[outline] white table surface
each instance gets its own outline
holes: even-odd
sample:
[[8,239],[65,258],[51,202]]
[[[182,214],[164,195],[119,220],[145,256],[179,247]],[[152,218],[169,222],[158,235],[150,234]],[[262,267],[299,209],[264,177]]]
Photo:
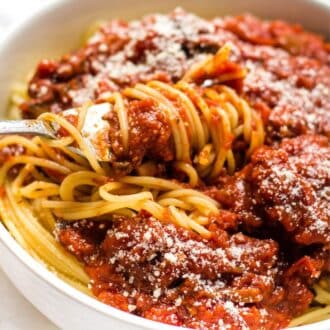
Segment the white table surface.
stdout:
[[[16,289],[10,282],[0,268],[0,295],[1,299],[0,308],[0,330],[56,330],[57,328],[31,305]],[[0,33],[5,33],[6,28],[22,17],[26,12],[30,12],[42,4],[42,2],[51,1],[49,0],[0,0]],[[330,4],[330,0],[319,0],[325,2]]]
[[0,308],[0,330],[56,330],[57,328],[27,301],[16,289],[7,278],[4,273],[0,269],[0,295],[1,299]]

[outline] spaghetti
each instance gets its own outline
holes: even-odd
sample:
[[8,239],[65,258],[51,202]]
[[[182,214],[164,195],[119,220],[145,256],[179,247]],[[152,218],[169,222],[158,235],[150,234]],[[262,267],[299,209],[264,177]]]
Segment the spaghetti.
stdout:
[[[210,56],[187,73],[184,79],[173,85],[157,81],[153,81],[124,89],[122,93],[116,92],[112,94],[108,92],[100,95],[98,102],[109,102],[112,106],[111,111],[115,114],[109,127],[116,127],[111,140],[108,144],[113,162],[127,160],[132,163],[133,168],[141,164],[144,158],[150,156],[147,152],[138,154],[136,145],[147,144],[151,138],[145,133],[137,136],[133,145],[130,140],[133,131],[139,129],[146,132],[150,126],[150,119],[142,124],[140,118],[144,107],[144,102],[149,102],[148,109],[155,107],[155,112],[163,119],[156,119],[153,131],[153,135],[161,134],[162,125],[168,125],[170,130],[169,136],[173,141],[169,147],[174,161],[174,167],[180,171],[186,173],[193,187],[197,184],[197,176],[204,178],[216,178],[226,165],[228,172],[232,174],[237,168],[247,161],[254,150],[264,143],[264,129],[260,115],[233,89],[224,85],[218,85],[218,81],[235,80],[244,78],[244,71],[238,66],[234,66],[225,74],[221,74],[221,70],[231,64],[229,60],[229,46],[225,45],[216,55]],[[234,146],[238,140],[247,145],[245,159],[239,159],[240,155],[235,153]],[[210,78],[214,80],[213,85],[209,87],[204,87],[188,81],[196,80],[201,84]],[[49,120],[54,119],[54,115],[47,114],[40,117]],[[104,135],[99,140],[93,143],[99,145],[104,144]],[[197,68],[206,67],[205,72]],[[159,158],[165,157],[158,154]],[[79,112],[79,118],[83,117]],[[156,115],[150,114],[151,118]],[[154,148],[150,148],[153,153]]]
[[[26,155],[16,156],[5,164],[0,171],[0,179],[1,185],[5,185],[6,179],[11,168],[19,163],[25,165],[12,183],[13,191],[8,194],[29,200],[34,200],[42,208],[52,210],[57,217],[67,221],[94,218],[107,214],[126,213],[130,211],[138,212],[144,209],[156,218],[162,221],[169,221],[188,229],[192,229],[208,238],[210,234],[202,225],[210,223],[206,220],[212,215],[217,215],[219,206],[217,202],[200,192],[185,187],[180,184],[163,179],[145,176],[132,177],[128,176],[122,177],[116,182],[106,182],[110,180],[100,171],[93,170],[80,164],[70,162],[58,153],[59,141],[56,148],[49,147],[48,141],[38,137],[31,140],[16,135],[2,140],[2,146],[12,145],[13,140],[26,147]],[[56,174],[58,178],[51,176],[53,182],[49,182],[50,179],[37,172],[35,168],[41,168]],[[81,137],[79,132],[71,126],[64,126],[79,142]],[[97,187],[97,190],[93,189],[86,195],[78,191],[81,186]],[[90,161],[90,165],[98,163],[92,154],[86,154],[86,158]],[[51,158],[58,154],[56,164]],[[31,183],[21,186],[28,179]],[[53,120],[60,117],[52,115]],[[63,119],[57,123],[63,123]]]
[[[151,99],[165,112],[170,124],[175,146],[175,158],[179,163],[194,164],[200,176],[213,178],[217,177],[226,162],[229,173],[233,173],[236,167],[236,163],[232,146],[232,141],[242,137],[246,143],[250,145],[246,155],[248,157],[257,147],[262,145],[264,140],[263,124],[258,113],[250,107],[246,101],[240,98],[234,90],[225,86],[198,89],[190,84],[180,81],[173,87],[161,82],[154,81],[144,85],[139,84],[133,88],[129,88],[124,91],[124,95],[130,98],[142,100]],[[195,158],[191,159],[192,150],[194,150]],[[174,102],[180,105],[179,107],[172,106]]]

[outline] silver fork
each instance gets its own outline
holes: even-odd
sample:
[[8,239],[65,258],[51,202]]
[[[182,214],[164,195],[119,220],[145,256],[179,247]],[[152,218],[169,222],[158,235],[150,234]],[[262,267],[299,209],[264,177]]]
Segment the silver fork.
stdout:
[[[81,132],[85,142],[90,149],[96,156],[97,159],[102,162],[111,162],[113,159],[110,152],[110,147],[105,150],[100,150],[100,143],[97,143],[97,138],[99,138],[99,131],[108,129],[109,125],[107,121],[103,120],[103,117],[106,112],[112,110],[108,104],[104,103],[90,106],[87,110],[85,118],[85,123],[82,128]],[[41,136],[50,139],[58,139],[57,128],[52,124],[40,119],[28,119],[26,120],[0,120],[0,135],[18,135]],[[68,149],[82,156],[84,156],[79,149],[68,145]],[[63,114],[67,113],[71,113],[76,109],[71,109],[63,112]]]
[[34,120],[0,120],[0,135],[15,135],[13,134],[23,135],[42,136],[51,139],[56,139],[56,133],[53,127],[46,122],[42,120],[32,119]]

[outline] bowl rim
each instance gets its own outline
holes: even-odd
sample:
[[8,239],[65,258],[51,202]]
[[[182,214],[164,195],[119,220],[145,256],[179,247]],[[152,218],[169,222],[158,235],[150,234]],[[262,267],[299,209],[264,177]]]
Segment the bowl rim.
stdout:
[[[111,306],[105,304],[73,287],[58,277],[57,275],[35,259],[14,239],[0,220],[0,239],[6,249],[17,257],[21,263],[25,266],[35,275],[41,280],[52,286],[58,292],[66,296],[80,305],[91,308],[107,317],[112,317],[120,321],[128,323],[134,326],[138,326],[145,329],[156,330],[178,330],[183,328],[162,323],[140,317],[120,310]],[[0,53],[22,30],[32,22],[70,2],[70,0],[50,0],[43,3],[37,8],[30,12],[23,18],[15,22],[6,30],[6,34],[0,39]],[[330,13],[330,1],[326,2],[321,0],[295,0],[299,2],[313,4]],[[319,326],[325,324],[330,324],[330,319],[297,328],[290,328],[300,330],[314,330],[313,326]]]

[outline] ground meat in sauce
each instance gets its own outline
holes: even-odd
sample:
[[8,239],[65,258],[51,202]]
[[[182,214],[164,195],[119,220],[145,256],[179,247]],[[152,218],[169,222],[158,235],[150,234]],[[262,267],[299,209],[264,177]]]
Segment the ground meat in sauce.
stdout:
[[64,57],[58,61],[41,61],[29,85],[29,93],[31,100],[22,106],[23,114],[34,117],[41,107],[56,112],[74,106],[80,105],[88,100],[96,98],[104,92],[117,90],[123,87],[155,79],[167,82],[178,80],[189,66],[205,52],[216,51],[218,47],[211,34],[215,30],[211,24],[193,15],[187,14],[180,10],[168,16],[162,15],[153,15],[146,17],[142,20],[129,23],[122,21],[113,21],[105,25],[93,36],[89,40],[85,47]]
[[[258,239],[247,236],[239,232],[231,234],[219,228],[215,231],[215,239],[205,240],[192,232],[169,224],[164,224],[144,214],[132,218],[117,217],[112,224],[102,222],[99,227],[91,221],[89,225],[79,223],[62,227],[58,234],[60,242],[81,260],[85,263],[87,272],[91,278],[93,292],[101,301],[126,311],[155,320],[171,324],[201,329],[220,329],[226,325],[231,329],[278,329],[287,325],[290,317],[298,314],[307,307],[313,296],[307,285],[319,274],[321,263],[309,257],[302,258],[286,270],[286,261],[281,259],[277,243],[270,239]],[[86,227],[89,233],[86,237]]]
[[234,176],[220,179],[221,190],[214,189],[209,190],[209,194],[220,201],[227,208],[240,215],[240,220],[249,227],[261,226],[264,220],[271,224],[280,223],[286,232],[299,244],[308,245],[317,243],[326,244],[330,243],[330,210],[329,206],[330,182],[330,148],[328,138],[321,136],[308,135],[290,139],[286,139],[277,147],[262,147],[253,154],[250,165]]
[[108,120],[110,125],[109,139],[109,143],[111,150],[119,164],[126,161],[129,168],[121,168],[127,173],[135,169],[141,164],[142,160],[149,159],[167,162],[174,160],[174,148],[172,140],[172,136],[169,124],[165,114],[161,112],[153,100],[133,101],[126,104],[127,110],[129,141],[128,152],[123,147],[122,138],[119,132],[119,124],[117,115],[112,111],[104,119]]
[[263,21],[251,15],[247,14],[234,17],[225,18],[223,24],[225,28],[234,33],[241,39],[253,44],[266,45],[286,49],[291,55],[300,55],[316,59],[326,64],[330,64],[329,44],[324,44],[324,39],[320,36],[314,34],[303,30],[302,26],[287,23],[279,20],[269,21]]
[[330,135],[330,47],[319,36],[305,31],[300,27],[280,21],[265,22],[249,15],[235,17],[219,18],[208,21],[178,9],[169,15],[151,15],[141,20],[129,23],[114,21],[105,25],[90,39],[85,47],[56,61],[45,60],[40,63],[29,85],[30,100],[21,106],[25,117],[35,117],[42,111],[48,110],[56,112],[81,104],[91,99],[96,99],[104,92],[117,90],[129,85],[154,79],[170,82],[178,80],[189,66],[209,53],[213,53],[226,42],[231,42],[233,50],[233,59],[239,62],[249,70],[243,85],[243,93],[262,114],[267,125],[268,143],[283,137],[289,137],[312,132]]

